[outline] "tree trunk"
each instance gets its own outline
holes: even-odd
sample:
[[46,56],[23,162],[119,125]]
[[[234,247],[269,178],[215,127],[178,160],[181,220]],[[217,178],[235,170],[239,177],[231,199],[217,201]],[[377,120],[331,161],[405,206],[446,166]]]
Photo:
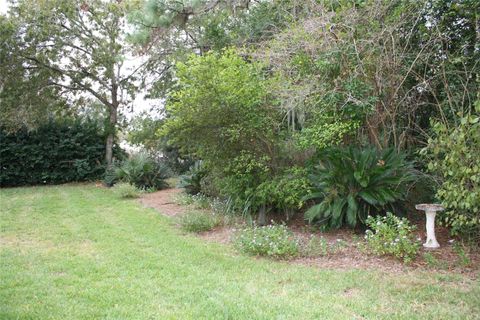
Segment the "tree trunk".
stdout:
[[118,105],[114,105],[112,104],[109,108],[109,124],[107,129],[108,133],[106,141],[106,158],[107,168],[111,168],[111,167],[113,163],[113,148],[115,137],[115,131],[117,119],[117,111]]
[[260,208],[258,219],[258,225],[261,226],[265,226],[267,224],[266,219],[266,206],[264,205],[263,204]]

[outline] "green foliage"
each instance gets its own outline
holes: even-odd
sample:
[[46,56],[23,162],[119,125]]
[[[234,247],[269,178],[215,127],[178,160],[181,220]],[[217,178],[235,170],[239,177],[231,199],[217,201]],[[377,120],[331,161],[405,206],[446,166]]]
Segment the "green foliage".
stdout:
[[184,206],[191,206],[195,208],[196,209],[210,209],[210,198],[202,194],[197,194],[193,195],[184,193],[179,193],[175,198],[176,203],[177,203]]
[[208,163],[214,163],[223,165],[224,161],[235,158],[239,152],[248,150],[252,153],[263,153],[265,148],[270,146],[273,135],[273,110],[268,106],[266,84],[259,65],[254,63],[248,63],[232,50],[221,53],[209,53],[202,56],[193,56],[185,63],[177,63],[176,74],[178,81],[178,89],[170,97],[167,103],[167,119],[161,133],[167,135],[172,143],[179,146],[182,151],[195,155]]
[[317,237],[312,235],[307,239],[302,242],[300,248],[300,254],[305,257],[318,257],[332,255],[341,251],[348,247],[347,243],[341,239],[336,239],[335,243],[330,243],[323,237]]
[[294,257],[299,253],[299,243],[292,232],[284,225],[276,225],[262,226],[260,227],[255,225],[238,231],[235,238],[234,243],[237,249],[244,253],[252,255],[265,256],[284,259]]
[[197,233],[202,232],[209,231],[220,225],[221,221],[218,216],[216,216],[208,212],[202,211],[189,211],[183,215],[180,219],[180,224],[183,230],[190,232],[194,232]]
[[299,146],[304,149],[314,148],[318,150],[325,149],[325,148],[341,144],[344,137],[355,132],[355,130],[359,128],[359,121],[344,121],[336,119],[325,119],[325,117],[315,117],[315,123],[306,126],[297,136]]
[[428,267],[433,268],[445,268],[446,266],[446,264],[438,259],[430,252],[426,252],[423,254],[423,258],[427,264]]
[[141,192],[137,187],[128,183],[117,183],[112,189],[113,191],[118,197],[123,198],[131,199],[139,197]]
[[129,126],[127,140],[132,144],[143,148],[154,157],[161,157],[164,162],[177,174],[184,174],[194,162],[190,157],[182,157],[177,147],[169,143],[167,137],[160,137],[159,134],[164,123],[165,119],[157,119],[145,113],[133,118]]
[[[10,103],[14,98],[23,96],[19,102],[28,102],[14,105],[18,113],[29,117],[37,115],[41,110],[52,111],[39,103],[53,100],[56,106],[61,102],[81,106],[91,97],[103,107],[104,114],[108,114],[104,129],[107,135],[105,153],[108,166],[113,162],[112,149],[120,111],[122,107],[133,100],[138,89],[140,71],[143,65],[134,68],[124,63],[130,47],[126,41],[127,27],[125,15],[134,2],[128,1],[112,1],[92,0],[85,2],[66,0],[37,1],[31,0],[19,0],[11,2],[7,19],[13,21],[15,27],[10,37],[16,41],[13,45],[1,46],[2,50],[10,50],[9,55],[15,57],[15,63],[22,72],[10,73],[16,78],[11,82],[18,84],[17,92],[11,92]],[[1,104],[10,102],[3,99],[0,92]],[[52,114],[44,114],[38,121]],[[23,94],[22,89],[32,89]],[[22,116],[16,120],[21,123]]]
[[230,198],[236,211],[242,212],[244,215],[248,215],[257,210],[264,202],[261,198],[261,195],[257,194],[257,187],[268,179],[270,172],[269,164],[270,158],[267,156],[257,157],[250,153],[242,152],[228,163],[224,169],[224,176],[220,183],[220,189],[223,196]]
[[326,228],[340,228],[345,224],[354,228],[359,222],[364,223],[367,216],[378,214],[385,210],[395,208],[399,201],[405,198],[408,184],[414,180],[412,164],[405,160],[405,155],[398,153],[392,149],[387,149],[380,151],[373,147],[359,148],[355,147],[341,148],[328,149],[321,155],[319,164],[315,167],[311,176],[311,181],[313,185],[313,193],[306,198],[319,200],[320,202],[305,212],[305,217],[311,222],[315,220],[320,223]]
[[268,179],[262,183],[256,188],[255,193],[258,203],[269,205],[281,210],[287,210],[292,209],[297,210],[302,208],[305,203],[303,198],[310,193],[311,184],[307,176],[307,171],[305,168],[297,167],[291,167],[282,174],[276,175],[272,179]]
[[473,241],[480,239],[480,121],[480,116],[471,115],[460,117],[458,126],[451,127],[436,121],[433,125],[433,137],[428,140],[428,147],[422,151],[431,157],[428,166],[429,171],[440,177],[441,183],[437,191],[436,196],[446,208],[445,212],[441,214],[446,224],[452,227],[452,234],[460,234]]
[[145,153],[138,153],[123,161],[115,170],[115,172],[117,179],[131,184],[143,190],[152,188],[158,190],[169,186],[165,180],[171,175],[171,171],[166,164],[160,161],[157,161],[147,154]]
[[201,161],[196,161],[193,166],[190,167],[189,171],[184,174],[185,175],[180,176],[179,187],[184,188],[186,193],[193,195],[195,195],[201,192],[201,181],[207,173],[206,169],[202,166],[203,162]]
[[366,221],[367,226],[371,229],[366,230],[365,236],[367,248],[372,252],[379,255],[391,255],[403,260],[406,263],[412,262],[419,250],[420,246],[419,240],[415,238],[413,231],[415,230],[415,226],[410,225],[406,218],[400,218],[395,216],[391,213],[387,213],[387,215],[375,217],[369,216]]
[[455,252],[458,256],[458,264],[463,267],[467,267],[471,265],[472,264],[472,260],[471,259],[467,253],[465,249],[461,244],[455,243],[454,242],[453,248]]
[[5,15],[0,15],[0,120],[0,127],[9,132],[14,132],[24,127],[31,129],[35,129],[44,124],[49,122],[54,117],[66,112],[68,104],[65,98],[59,96],[60,89],[49,85],[54,72],[39,68],[25,68],[25,59],[23,58],[24,40],[18,34],[21,25],[19,20],[10,18]]
[[[93,180],[101,178],[105,170],[104,160],[105,156],[105,134],[96,123],[88,120],[82,121],[50,122],[33,131],[29,131],[24,128],[19,130],[15,133],[8,133],[2,130],[0,132],[0,156],[1,162],[0,183],[1,187],[10,186],[65,183],[67,182]],[[115,146],[115,153],[118,158],[124,156],[119,148]]]
[[328,243],[326,239],[322,237],[316,237],[312,235],[308,240],[308,241],[301,246],[301,255],[306,257],[310,257],[327,256],[329,253],[329,247]]

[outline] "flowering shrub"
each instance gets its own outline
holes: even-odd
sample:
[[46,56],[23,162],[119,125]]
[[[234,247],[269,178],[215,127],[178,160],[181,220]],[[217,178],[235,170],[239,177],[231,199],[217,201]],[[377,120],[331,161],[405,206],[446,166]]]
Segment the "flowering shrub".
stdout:
[[236,247],[242,252],[253,255],[266,256],[278,258],[286,258],[296,256],[299,251],[299,241],[294,236],[292,232],[284,225],[272,225],[259,227],[255,225],[252,227],[248,227],[238,232],[234,241]]
[[417,254],[420,246],[419,240],[414,238],[413,231],[415,230],[415,226],[410,225],[407,219],[394,216],[391,212],[384,216],[379,216],[375,217],[369,216],[366,221],[367,226],[371,229],[366,230],[365,238],[368,249],[375,254],[382,255],[392,255],[400,259],[407,263],[412,261]]

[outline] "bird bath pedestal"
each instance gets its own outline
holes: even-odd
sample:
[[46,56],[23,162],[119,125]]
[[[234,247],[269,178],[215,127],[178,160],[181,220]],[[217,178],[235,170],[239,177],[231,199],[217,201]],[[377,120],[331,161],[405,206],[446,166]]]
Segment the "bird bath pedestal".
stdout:
[[435,234],[435,220],[436,212],[444,210],[444,207],[438,204],[419,204],[414,207],[418,210],[425,211],[426,215],[426,225],[427,239],[423,246],[427,248],[439,248],[440,246],[436,239]]

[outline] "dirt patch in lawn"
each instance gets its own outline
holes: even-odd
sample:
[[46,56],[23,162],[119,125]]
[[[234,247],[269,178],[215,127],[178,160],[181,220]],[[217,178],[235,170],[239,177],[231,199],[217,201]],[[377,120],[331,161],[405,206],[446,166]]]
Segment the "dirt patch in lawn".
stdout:
[[[480,252],[467,252],[463,258],[459,255],[458,248],[455,244],[457,240],[450,237],[447,228],[437,228],[437,238],[442,247],[436,250],[429,250],[421,248],[419,256],[413,263],[406,265],[391,257],[381,257],[368,254],[361,249],[361,243],[363,243],[363,232],[359,230],[354,231],[349,229],[326,232],[311,230],[304,222],[301,216],[291,219],[288,224],[298,238],[303,238],[305,243],[309,237],[322,237],[328,243],[329,253],[312,257],[301,257],[290,261],[296,263],[330,269],[366,269],[390,272],[408,272],[415,269],[421,269],[433,271],[440,274],[449,273],[464,274],[471,278],[477,278],[480,274]],[[140,200],[144,206],[158,210],[162,214],[172,217],[181,215],[187,211],[190,207],[180,205],[176,202],[176,198],[183,191],[180,189],[168,189],[143,195]],[[231,243],[236,227],[228,226],[223,226],[210,231],[198,234],[199,237],[208,241],[226,244]],[[421,217],[413,219],[418,226],[417,236],[425,241],[424,223]]]
[[186,207],[178,205],[175,201],[175,197],[183,190],[179,189],[166,189],[163,190],[143,195],[140,199],[140,201],[144,206],[158,210],[161,213],[168,216],[176,216],[181,214],[186,211]]

